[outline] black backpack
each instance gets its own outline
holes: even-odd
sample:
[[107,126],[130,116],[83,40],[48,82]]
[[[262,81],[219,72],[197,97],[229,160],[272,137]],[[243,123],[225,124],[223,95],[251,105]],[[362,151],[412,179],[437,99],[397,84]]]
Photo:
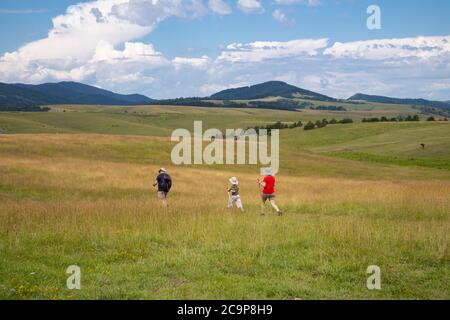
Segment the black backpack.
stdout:
[[159,176],[161,176],[161,181],[159,187],[162,191],[169,192],[172,186],[172,181],[170,175],[166,174],[167,173],[163,173]]

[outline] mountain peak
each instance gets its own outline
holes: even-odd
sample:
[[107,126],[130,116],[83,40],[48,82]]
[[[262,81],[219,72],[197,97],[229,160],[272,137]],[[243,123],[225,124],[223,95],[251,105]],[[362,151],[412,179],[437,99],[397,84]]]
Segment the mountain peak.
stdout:
[[274,80],[254,85],[237,88],[227,89],[214,94],[210,96],[210,99],[217,100],[247,100],[260,99],[270,97],[275,97],[292,98],[296,97],[308,99],[314,99],[324,101],[336,101],[333,98],[314,92],[297,87],[281,81],[276,81]]
[[63,81],[55,83],[46,83],[37,85],[21,84],[2,84],[0,87],[0,106],[18,107],[25,106],[38,106],[54,104],[82,104],[105,105],[127,105],[146,104],[152,102],[153,100],[145,96],[137,94],[125,95],[116,93],[89,85],[71,81]]

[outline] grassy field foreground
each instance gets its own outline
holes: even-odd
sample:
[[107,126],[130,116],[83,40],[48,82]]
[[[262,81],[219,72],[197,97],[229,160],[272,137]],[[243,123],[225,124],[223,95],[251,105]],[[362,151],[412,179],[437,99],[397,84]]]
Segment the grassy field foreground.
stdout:
[[[180,298],[345,299],[418,298],[449,299],[450,265],[449,239],[450,185],[448,171],[422,167],[409,167],[328,157],[329,152],[345,152],[344,141],[336,141],[336,148],[319,146],[318,153],[305,152],[305,157],[282,148],[282,156],[288,159],[290,175],[283,174],[283,167],[278,178],[278,202],[287,213],[281,218],[275,215],[259,216],[256,169],[239,170],[243,200],[247,210],[245,214],[226,210],[226,185],[233,168],[169,167],[174,180],[169,210],[162,210],[149,186],[159,163],[168,164],[167,153],[156,150],[171,150],[164,139],[92,135],[6,135],[0,136],[0,297],[8,299]],[[376,264],[382,269],[382,291],[369,291],[366,287],[366,267]],[[80,265],[82,274],[82,290],[66,289],[68,265]],[[352,149],[380,152],[373,137],[374,148],[362,147],[359,140]],[[323,164],[327,176],[320,175],[312,163]],[[297,157],[300,170],[295,174],[292,164]],[[301,170],[303,164],[312,166],[307,173]],[[326,134],[325,130],[310,135]]]

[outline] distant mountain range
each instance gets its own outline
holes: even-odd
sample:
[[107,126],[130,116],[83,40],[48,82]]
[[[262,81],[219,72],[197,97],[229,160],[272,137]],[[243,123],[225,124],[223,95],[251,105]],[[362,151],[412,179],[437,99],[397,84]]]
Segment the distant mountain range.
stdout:
[[382,96],[370,95],[358,93],[358,94],[352,96],[347,100],[354,101],[361,101],[377,103],[396,104],[411,105],[431,107],[442,109],[450,110],[450,102],[436,101],[421,99],[405,99],[388,97]]
[[[426,99],[403,99],[363,94],[359,93],[346,100],[340,100],[279,81],[271,81],[251,86],[223,90],[208,97],[201,98],[182,98],[166,100],[155,100],[139,94],[124,95],[80,83],[72,82],[47,83],[38,85],[16,84],[10,84],[0,83],[0,110],[24,110],[33,111],[42,106],[57,104],[118,105],[163,104],[210,106],[218,107],[222,106],[237,107],[247,106],[257,108],[266,108],[295,110],[302,107],[298,104],[305,103],[292,98],[298,98],[328,102],[350,102],[355,103],[360,101],[376,103],[403,104],[442,109],[448,111],[450,110],[450,102],[425,100]],[[284,99],[273,101],[265,101],[237,102],[232,100],[253,100],[262,99],[269,97],[280,97]],[[222,105],[210,100],[226,100]]]
[[267,82],[251,86],[229,89],[221,91],[210,96],[209,98],[213,100],[247,100],[260,99],[268,97],[273,97],[294,98],[294,97],[318,100],[321,101],[336,101],[336,99],[291,85],[280,81],[270,81]]
[[115,93],[110,91],[79,83],[73,82],[61,82],[57,83],[47,83],[38,85],[16,84],[10,84],[0,83],[0,107],[20,107],[24,108],[38,106],[56,104],[81,104],[104,105],[127,105],[146,104],[150,103],[154,100],[142,95],[137,94],[125,95]]

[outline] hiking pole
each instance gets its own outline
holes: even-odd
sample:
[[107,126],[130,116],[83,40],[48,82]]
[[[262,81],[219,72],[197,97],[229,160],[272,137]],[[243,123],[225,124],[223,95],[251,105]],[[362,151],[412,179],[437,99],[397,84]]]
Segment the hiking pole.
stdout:
[[261,189],[263,186],[261,180],[258,178],[257,177],[258,189],[260,192],[261,190]]
[[[262,184],[259,178],[257,178],[258,188],[258,195],[259,199],[262,195],[261,196],[262,190],[261,191]],[[261,214],[261,215],[265,215],[265,212],[264,214],[261,208]],[[260,204],[261,207],[265,204]],[[260,198],[259,201],[262,201]]]

